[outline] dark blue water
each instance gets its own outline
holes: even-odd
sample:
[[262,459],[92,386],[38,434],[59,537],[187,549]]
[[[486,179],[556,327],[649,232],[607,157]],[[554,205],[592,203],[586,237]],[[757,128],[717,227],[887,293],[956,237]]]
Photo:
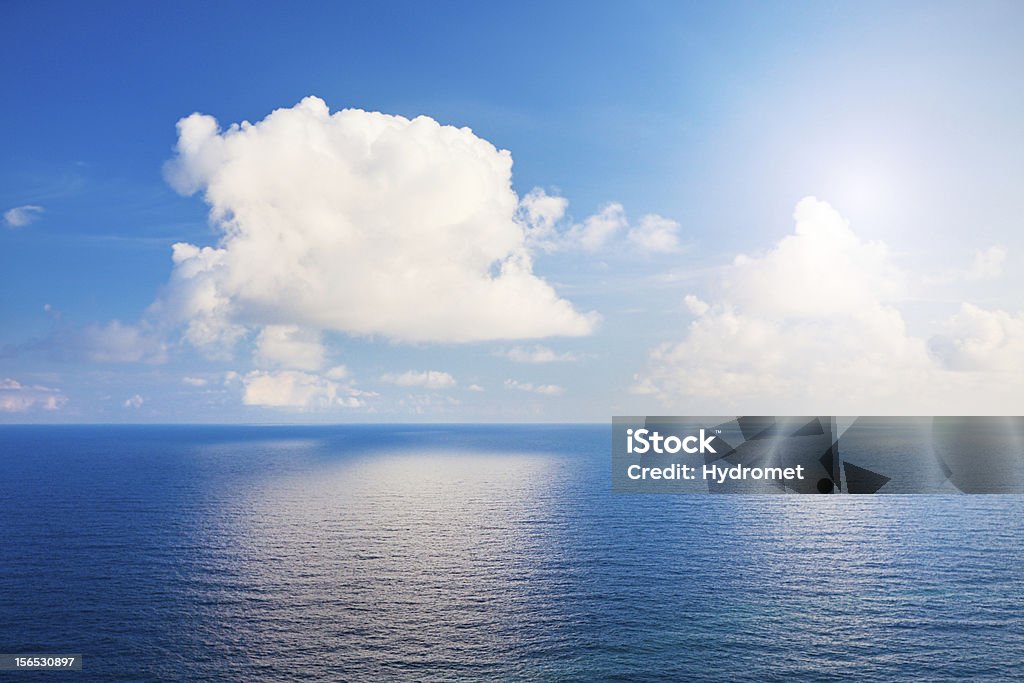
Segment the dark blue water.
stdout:
[[35,680],[576,680],[940,680],[1021,678],[1024,656],[1024,498],[1005,496],[629,496],[610,493],[609,428],[601,426],[368,426],[356,427],[0,427],[0,652],[82,653],[86,669],[76,673],[40,673],[21,678]]

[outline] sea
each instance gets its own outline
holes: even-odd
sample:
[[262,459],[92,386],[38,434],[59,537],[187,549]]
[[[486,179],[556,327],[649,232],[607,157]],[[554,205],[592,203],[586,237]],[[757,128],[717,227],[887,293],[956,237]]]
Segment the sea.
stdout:
[[351,425],[342,426],[0,426],[0,653],[80,654],[84,668],[71,672],[0,672],[0,681],[577,681],[1024,680],[1024,497],[1009,495],[634,495],[611,492],[610,425]]

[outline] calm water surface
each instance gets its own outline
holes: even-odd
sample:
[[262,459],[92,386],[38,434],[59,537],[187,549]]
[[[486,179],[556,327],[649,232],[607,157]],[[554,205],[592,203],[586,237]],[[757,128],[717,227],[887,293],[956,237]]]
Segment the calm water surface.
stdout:
[[79,673],[38,673],[18,680],[370,680],[774,680],[1011,679],[1024,677],[1024,496],[627,496],[610,493],[610,426],[347,426],[343,427],[0,427],[0,652],[81,652],[86,668]]

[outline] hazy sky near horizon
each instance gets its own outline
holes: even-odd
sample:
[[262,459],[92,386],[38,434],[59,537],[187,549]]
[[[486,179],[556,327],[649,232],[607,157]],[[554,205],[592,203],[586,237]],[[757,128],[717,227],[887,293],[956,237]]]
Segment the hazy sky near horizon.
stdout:
[[1019,3],[467,3],[93,3],[8,1],[0,4],[0,215],[0,422],[604,421],[616,414],[1021,414],[1024,409],[1024,86],[1024,7]]

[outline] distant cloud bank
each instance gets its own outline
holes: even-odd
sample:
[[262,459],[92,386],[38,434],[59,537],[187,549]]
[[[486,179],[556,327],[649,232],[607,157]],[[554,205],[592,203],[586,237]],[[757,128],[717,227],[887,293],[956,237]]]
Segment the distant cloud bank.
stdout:
[[[657,395],[666,404],[693,407],[703,414],[993,414],[1018,414],[1024,407],[1024,316],[963,303],[960,311],[923,336],[910,332],[898,305],[906,298],[910,275],[897,267],[884,243],[862,241],[842,216],[827,203],[808,196],[799,203],[794,211],[795,230],[762,255],[738,255],[717,282],[718,301],[707,303],[690,294],[684,304],[695,317],[679,340],[661,344],[650,353],[647,366],[636,378],[634,393]],[[1000,272],[1006,252],[999,248],[978,253],[967,274],[975,278],[992,277]]]
[[13,413],[21,413],[36,409],[47,411],[55,411],[64,406],[68,399],[60,390],[42,385],[27,385],[11,378],[0,379],[0,412]]

